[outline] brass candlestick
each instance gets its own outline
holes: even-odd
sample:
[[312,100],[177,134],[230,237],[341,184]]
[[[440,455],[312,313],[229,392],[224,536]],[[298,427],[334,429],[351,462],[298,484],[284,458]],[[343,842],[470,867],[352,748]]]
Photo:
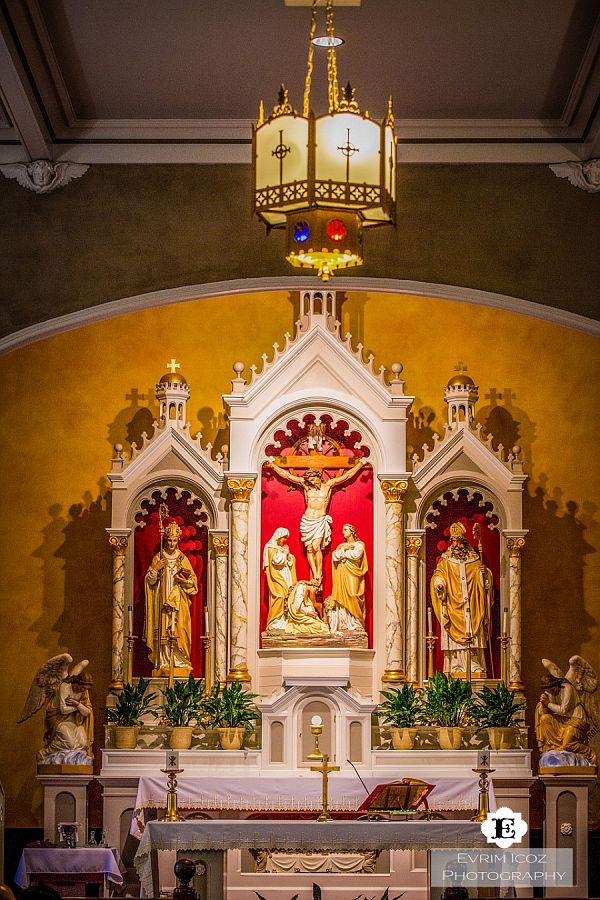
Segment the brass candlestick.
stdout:
[[470,819],[474,822],[481,822],[485,821],[489,812],[489,776],[496,770],[487,768],[476,768],[472,770],[479,775],[479,805],[477,814]]
[[168,687],[172,689],[174,686],[175,677],[174,679],[174,659],[175,653],[176,637],[172,629],[169,629],[168,639],[169,653],[169,666]]
[[311,771],[322,772],[322,810],[317,820],[320,822],[332,821],[332,817],[329,815],[328,806],[328,776],[330,772],[339,771],[340,767],[335,765],[331,766],[328,765],[329,758],[328,754],[321,754],[321,766],[311,766]]
[[161,769],[161,772],[167,775],[167,808],[165,816],[160,819],[160,821],[171,822],[183,821],[185,818],[178,813],[177,782],[176,776],[181,773],[184,769]]
[[466,680],[471,683],[472,677],[472,653],[471,646],[473,639],[471,633],[467,633],[465,637],[466,651]]
[[427,648],[427,679],[432,678],[434,673],[434,650],[436,642],[438,638],[434,633],[428,633],[425,637]]
[[503,632],[499,638],[501,646],[501,680],[506,685],[508,684],[509,652],[510,636]]
[[213,640],[212,634],[206,633],[200,637],[203,644],[204,654],[204,660],[205,696],[208,696],[212,687],[212,678],[210,660],[210,646]]
[[133,679],[133,648],[134,644],[138,637],[132,634],[128,634],[126,639],[128,647],[127,652],[127,682],[131,684]]

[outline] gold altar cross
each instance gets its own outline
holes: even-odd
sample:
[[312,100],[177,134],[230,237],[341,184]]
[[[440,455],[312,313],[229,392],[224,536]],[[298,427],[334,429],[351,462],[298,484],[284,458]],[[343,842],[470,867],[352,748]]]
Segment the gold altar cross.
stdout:
[[311,766],[311,771],[322,772],[322,811],[317,820],[318,822],[332,821],[332,817],[329,815],[328,806],[328,776],[330,772],[339,771],[340,767],[335,765],[331,766],[328,765],[329,758],[328,754],[322,754],[322,761],[320,766]]

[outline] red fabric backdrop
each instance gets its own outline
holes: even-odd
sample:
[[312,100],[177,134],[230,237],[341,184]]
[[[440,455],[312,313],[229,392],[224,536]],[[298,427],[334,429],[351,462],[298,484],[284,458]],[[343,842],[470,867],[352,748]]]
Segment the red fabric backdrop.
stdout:
[[133,672],[135,676],[150,677],[152,670],[152,665],[148,658],[148,650],[142,639],[145,619],[145,602],[144,579],[152,558],[160,550],[160,539],[158,509],[160,502],[166,502],[169,510],[169,521],[176,521],[183,530],[179,543],[180,550],[188,557],[198,579],[198,593],[192,598],[190,611],[191,615],[192,639],[191,659],[195,678],[203,675],[203,647],[200,637],[204,632],[203,608],[206,591],[208,548],[208,517],[199,499],[191,500],[189,492],[184,491],[177,497],[175,487],[166,490],[166,500],[159,490],[153,493],[151,500],[142,502],[142,511],[136,515],[136,527],[134,533],[134,633],[139,637],[134,647]]
[[[331,543],[324,550],[323,568],[324,572],[323,601],[330,595],[332,586],[331,565],[331,551],[343,541],[342,526],[348,522],[356,527],[358,537],[364,542],[369,566],[365,581],[366,628],[370,646],[372,646],[373,491],[373,470],[367,466],[345,484],[334,489],[327,513],[333,518]],[[263,465],[261,481],[261,539],[260,543],[261,587],[260,632],[265,630],[268,607],[268,591],[262,565],[262,550],[278,526],[288,528],[290,532],[288,543],[295,560],[298,580],[311,578],[304,546],[301,541],[299,527],[306,506],[302,486],[291,486],[268,468]],[[321,421],[327,423],[327,434],[340,443],[343,455],[357,457],[370,455],[367,447],[359,446],[362,439],[358,431],[349,432],[348,424],[343,421],[333,422],[332,417],[321,416]],[[293,446],[306,432],[307,426],[316,419],[308,414],[301,421],[293,420],[287,424],[287,432],[278,432],[274,437],[276,443],[266,448],[267,456],[288,456]],[[323,470],[324,480],[337,474],[341,470],[333,468]],[[305,469],[293,469],[294,474],[302,475]]]
[[[501,621],[500,586],[500,533],[497,527],[499,519],[493,512],[492,504],[482,499],[481,495],[476,493],[468,500],[468,490],[462,488],[458,492],[458,500],[451,491],[444,495],[444,503],[435,500],[432,511],[427,515],[427,523],[435,523],[435,528],[426,528],[426,588],[427,606],[431,606],[430,593],[430,581],[438,560],[449,544],[449,526],[457,520],[466,527],[466,538],[474,549],[478,550],[478,543],[473,536],[473,525],[478,522],[481,527],[481,538],[484,564],[491,570],[493,576],[495,601],[492,610],[492,629],[491,644],[493,660],[493,671],[496,678],[500,678],[500,643],[497,639],[500,634]],[[436,670],[443,671],[443,656],[439,639],[436,643],[434,661]],[[439,638],[440,628],[432,609],[433,627],[434,632]],[[488,677],[491,677],[492,668],[490,664],[489,652],[486,652]]]

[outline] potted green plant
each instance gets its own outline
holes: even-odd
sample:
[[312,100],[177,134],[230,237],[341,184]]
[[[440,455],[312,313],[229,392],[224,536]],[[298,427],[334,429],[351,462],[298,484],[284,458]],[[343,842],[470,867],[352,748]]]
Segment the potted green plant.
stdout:
[[168,734],[169,746],[173,749],[189,749],[191,745],[193,729],[193,722],[197,723],[201,715],[205,683],[203,679],[195,679],[191,672],[187,680],[175,681],[173,688],[165,687],[163,695],[163,700],[158,709],[154,714],[160,717],[169,729]]
[[391,727],[392,745],[394,749],[413,749],[415,737],[420,718],[421,700],[419,691],[409,684],[404,684],[399,688],[394,688],[388,691],[381,690],[381,693],[385,699],[379,704],[377,711],[383,723]]
[[483,686],[481,690],[475,699],[472,709],[472,716],[480,726],[487,729],[490,746],[493,750],[509,749],[513,746],[516,729],[523,721],[521,713],[525,708],[525,703],[519,700],[515,691],[510,690],[503,681],[494,687]]
[[146,694],[150,681],[140,678],[137,684],[126,683],[121,690],[111,689],[110,694],[116,697],[116,703],[112,706],[106,708],[107,722],[115,726],[115,746],[119,749],[135,749],[137,742],[137,734],[144,715],[154,713],[153,705],[156,698],[156,693]]
[[220,684],[216,681],[212,691],[202,704],[203,722],[218,731],[221,748],[228,750],[238,750],[242,747],[245,733],[252,733],[254,721],[259,717],[252,700],[258,695],[246,691],[239,682],[234,682],[221,688]]
[[460,749],[462,735],[462,728],[466,725],[471,713],[472,702],[472,687],[470,682],[462,679],[454,678],[441,672],[437,672],[428,680],[423,693],[421,713],[423,721],[438,728],[438,741],[441,749]]

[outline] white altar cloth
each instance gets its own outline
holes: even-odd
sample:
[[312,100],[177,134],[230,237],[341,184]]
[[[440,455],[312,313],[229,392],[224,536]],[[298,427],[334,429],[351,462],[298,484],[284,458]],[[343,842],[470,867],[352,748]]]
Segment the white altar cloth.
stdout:
[[[178,805],[180,809],[295,811],[320,810],[322,798],[322,777],[315,773],[304,773],[290,776],[263,775],[250,777],[229,777],[219,776],[178,778]],[[427,799],[431,810],[477,810],[479,794],[478,778],[474,776],[431,779],[436,786]],[[143,809],[163,809],[166,805],[166,785],[165,776],[140,776],[131,828],[131,833],[139,839],[145,827]],[[358,778],[354,775],[337,774],[329,778],[329,809],[346,811],[357,810],[367,796]],[[395,780],[390,776],[376,775],[362,778],[370,792],[379,784]],[[496,809],[493,786],[490,782],[489,804],[492,811]],[[407,772],[400,772],[396,778],[407,777]]]
[[31,875],[40,874],[103,874],[106,879],[120,886],[123,882],[123,876],[120,870],[116,850],[108,848],[24,848],[14,880],[19,887],[24,888],[29,887],[29,879]]
[[152,853],[161,850],[220,850],[257,848],[294,850],[314,848],[332,851],[374,849],[412,850],[445,847],[471,847],[487,845],[479,823],[445,820],[396,822],[392,821],[358,821],[336,820],[326,823],[302,820],[195,820],[176,823],[152,821],[145,828],[135,859],[135,864],[145,896],[157,896],[158,885],[153,885],[152,868]]

